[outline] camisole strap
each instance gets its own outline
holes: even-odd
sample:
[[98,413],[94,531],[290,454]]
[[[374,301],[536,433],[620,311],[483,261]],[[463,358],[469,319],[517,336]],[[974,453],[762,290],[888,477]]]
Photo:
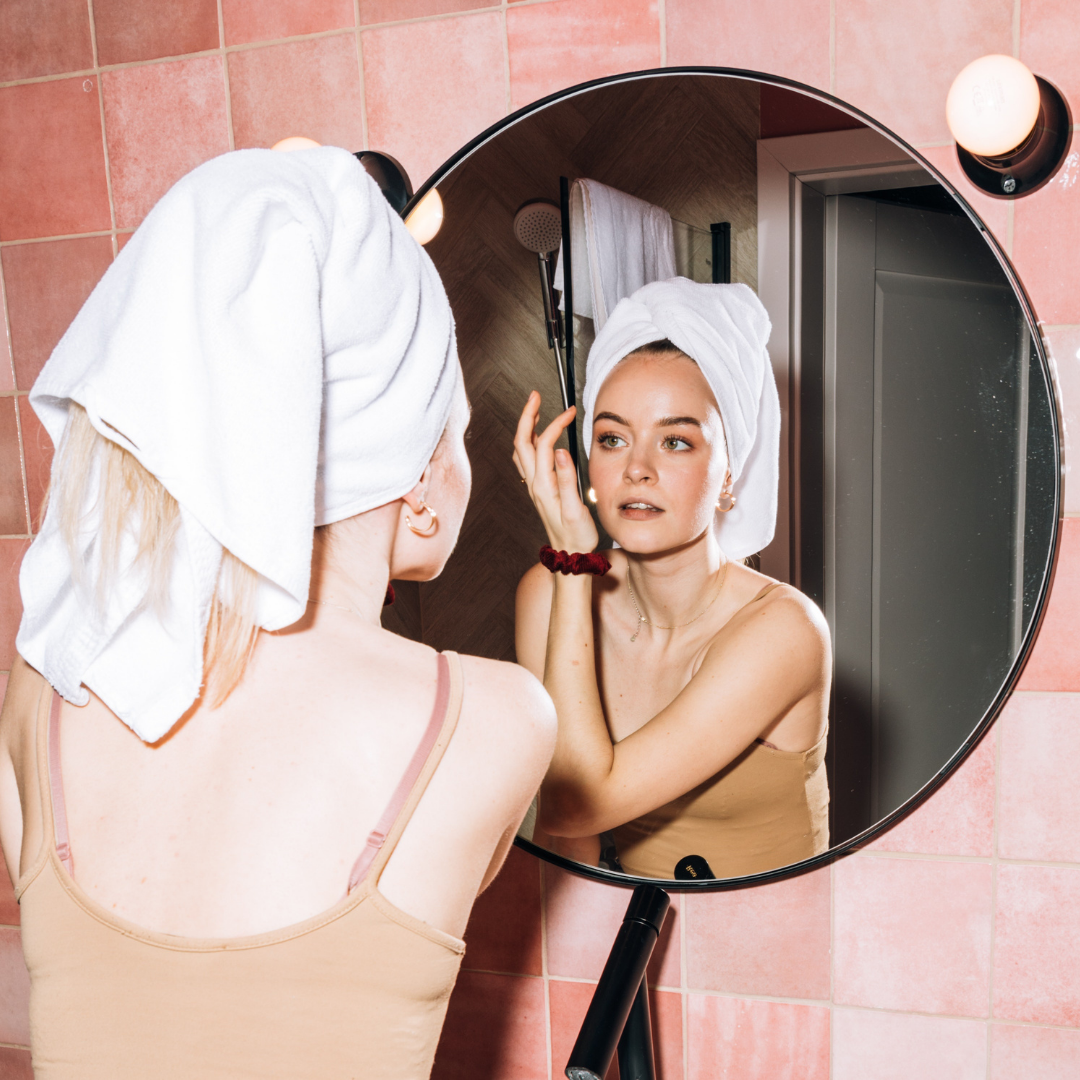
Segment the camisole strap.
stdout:
[[438,654],[438,678],[435,704],[426,730],[393,794],[355,863],[349,878],[348,892],[353,892],[370,874],[376,882],[435,771],[456,728],[462,697],[460,661],[456,653],[447,652]]
[[760,590],[750,602],[747,606],[762,599],[776,589],[786,583],[779,581],[772,581]]
[[62,773],[60,746],[60,726],[59,722],[62,697],[53,690],[48,727],[48,768],[49,790],[51,798],[55,845],[58,857],[69,875],[73,876],[73,864],[69,839],[68,823]]

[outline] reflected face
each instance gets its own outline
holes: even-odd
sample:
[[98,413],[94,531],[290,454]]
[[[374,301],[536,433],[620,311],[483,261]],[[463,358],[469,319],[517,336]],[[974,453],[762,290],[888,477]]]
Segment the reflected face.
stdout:
[[715,398],[698,365],[680,352],[658,354],[632,353],[621,361],[600,388],[596,402],[589,460],[589,476],[601,522],[612,539],[631,552],[646,554],[672,549],[698,538],[712,522],[729,467],[722,422]]

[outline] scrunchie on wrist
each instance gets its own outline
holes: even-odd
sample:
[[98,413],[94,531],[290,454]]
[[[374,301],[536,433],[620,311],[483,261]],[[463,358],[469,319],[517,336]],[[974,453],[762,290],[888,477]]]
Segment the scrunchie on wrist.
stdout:
[[544,545],[539,552],[540,561],[551,573],[559,572],[566,574],[590,574],[604,576],[611,568],[611,563],[599,552],[585,553],[569,553],[565,551],[557,551],[548,545]]

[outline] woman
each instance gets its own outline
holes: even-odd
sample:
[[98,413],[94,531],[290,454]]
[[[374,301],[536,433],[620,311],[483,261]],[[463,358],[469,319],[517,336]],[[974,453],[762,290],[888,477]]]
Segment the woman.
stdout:
[[[622,870],[646,877],[671,878],[685,856],[700,855],[720,878],[759,872],[806,858],[828,848],[827,787],[823,765],[831,662],[827,626],[815,605],[791,586],[771,580],[738,560],[764,548],[773,536],[777,502],[779,407],[767,352],[769,320],[756,296],[744,285],[702,285],[680,278],[649,284],[619,304],[599,332],[588,358],[583,436],[599,521],[616,544],[589,573],[577,573],[585,562],[551,554],[520,581],[517,605],[518,660],[545,682],[560,718],[555,754],[541,792],[539,826],[563,853],[597,863],[601,834],[611,832]],[[570,456],[553,444],[575,415],[569,408],[538,436],[534,432],[541,400],[534,391],[525,407],[515,439],[515,460],[556,551],[592,553],[599,540],[594,521],[579,498]]]
[[37,1078],[427,1077],[464,946],[461,939],[475,895],[494,877],[549,758],[555,730],[551,704],[536,680],[513,665],[441,653],[381,630],[379,618],[390,579],[427,580],[439,574],[457,540],[472,481],[463,438],[469,418],[448,303],[433,266],[353,157],[342,149],[322,148],[287,154],[244,150],[207,162],[167,193],[114,263],[43,370],[30,398],[58,447],[46,520],[20,572],[25,613],[0,726],[0,840],[22,909],[23,944],[31,979],[31,1042]]

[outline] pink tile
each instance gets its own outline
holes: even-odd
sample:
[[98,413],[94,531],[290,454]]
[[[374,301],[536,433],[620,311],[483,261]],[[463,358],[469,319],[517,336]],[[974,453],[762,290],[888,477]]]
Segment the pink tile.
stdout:
[[29,390],[51,352],[113,259],[110,237],[80,238],[10,246],[0,250],[7,295],[16,383],[19,390]]
[[547,1045],[543,979],[471,972],[461,973],[451,998],[432,1073],[432,1080],[456,1080],[467,1077],[503,1077],[515,1080],[547,1080]]
[[993,852],[995,735],[992,729],[940,789],[917,809],[868,846],[869,850],[941,855],[990,856]]
[[0,1042],[29,1045],[29,1020],[28,1011],[30,983],[22,953],[19,929],[3,928],[0,932]]
[[774,1003],[733,998],[689,994],[687,1012],[688,1034],[688,1080],[824,1080],[829,1078],[830,1015],[827,1007]]
[[1064,456],[1065,468],[1064,491],[1064,508],[1066,513],[1080,513],[1080,472],[1075,471],[1075,451],[1080,448],[1080,327],[1066,327],[1058,329],[1042,329],[1043,339],[1056,368],[1064,425]]
[[223,65],[221,57],[212,57],[122,69],[102,76],[106,128],[117,225],[124,228],[137,226],[152,206],[179,178],[204,161],[230,149]]
[[1066,1077],[1080,1076],[1080,1031],[997,1024],[992,1026],[991,1039],[989,1080],[1062,1080]]
[[826,868],[771,884],[740,890],[685,896],[687,983],[693,989],[793,998],[829,998],[830,983],[830,870]]
[[[564,982],[553,980],[549,983],[551,1038],[551,1073],[553,1077],[563,1076],[575,1042],[595,989],[595,983]],[[614,1061],[607,1074],[606,1080],[618,1080],[618,1066]]]
[[19,396],[19,408],[31,527],[31,531],[36,533],[40,529],[43,504],[49,483],[53,452],[53,444],[26,396]]
[[992,896],[992,876],[989,864],[928,861],[855,855],[837,863],[834,869],[834,967],[833,1000],[838,1003],[892,1009],[976,1017],[986,1017],[989,997]]
[[29,541],[20,539],[0,539],[0,670],[9,670],[16,654],[15,641],[22,610],[18,579],[19,568]]
[[[667,61],[669,65],[728,66],[776,74],[825,90],[829,89],[830,0],[804,0],[796,5],[784,0],[761,0],[751,5],[738,0],[666,0]],[[784,26],[784,33],[775,32],[780,23]]]
[[996,1018],[1076,1027],[1080,1025],[1080,924],[1076,916],[1080,908],[1080,868],[1063,868],[1001,865],[998,870],[995,936],[993,1014]]
[[108,229],[111,225],[107,191],[96,78],[76,78],[12,86],[0,90],[0,184],[0,240],[23,239]]
[[1054,84],[1070,103],[1075,123],[1077,104],[1080,100],[1080,73],[1077,69],[1075,52],[1077,41],[1075,5],[1069,0],[1023,0],[1020,9],[1020,59],[1036,73]]
[[834,1010],[832,1031],[833,1063],[832,1080],[912,1080],[985,1080],[987,1067],[987,1035],[985,1021],[932,1017],[843,1008]]
[[353,0],[222,0],[222,15],[226,45],[232,45],[304,35],[355,26]]
[[[0,925],[7,926],[18,926],[20,922],[20,909],[15,897],[5,861],[0,858]],[[6,688],[7,675],[3,673],[0,677],[0,696]]]
[[1040,631],[1029,660],[1016,687],[1021,690],[1080,690],[1080,519],[1068,518],[1064,521],[1059,559],[1052,590]]
[[30,1051],[13,1047],[0,1047],[0,1079],[5,1080],[34,1080]]
[[9,81],[91,68],[93,64],[88,9],[85,0],[6,0],[0,7],[0,81]]
[[15,397],[0,397],[0,534],[25,534],[28,530],[23,486],[21,457],[16,416],[17,403]]
[[540,865],[535,858],[516,848],[512,848],[499,874],[489,888],[478,897],[472,911],[466,935],[467,949],[463,964],[468,969],[510,973],[540,975],[542,971]]
[[1071,153],[1065,165],[1045,187],[1031,195],[1015,201],[1013,259],[1031,299],[1039,320],[1047,324],[1080,324],[1080,299],[1074,286],[1078,266],[1077,251],[1080,244],[1080,155],[1077,151],[1078,142],[1074,133]]
[[1080,863],[1080,837],[1075,826],[1080,819],[1080,788],[1076,783],[1080,770],[1080,696],[1071,694],[1021,693],[1011,699],[998,723],[1001,730],[998,839],[998,856],[1009,859]]
[[659,1080],[682,1080],[684,1075],[683,1058],[682,995],[674,992],[650,991],[650,999],[655,1057]]
[[219,41],[216,0],[185,0],[181,3],[163,3],[158,0],[94,0],[93,6],[97,40],[99,64],[108,65],[171,56],[176,56],[217,48]]
[[657,0],[557,0],[549,3],[510,8],[505,15],[509,45],[511,108],[516,109],[558,90],[607,75],[660,67],[660,35]]
[[359,0],[360,24],[365,25],[421,18],[423,17],[498,6],[490,0]]
[[945,119],[945,100],[953,79],[968,62],[988,53],[1012,53],[1013,0],[909,0],[904,4],[882,4],[877,0],[844,0],[836,5],[835,52],[835,83],[837,96],[863,110],[913,144],[950,139]]
[[501,118],[507,112],[503,20],[499,13],[479,14],[365,31],[362,37],[366,102],[370,148],[388,152],[404,164],[416,187],[466,142]]
[[936,169],[957,188],[961,195],[982,220],[1004,249],[1008,252],[1008,209],[1010,204],[1006,200],[994,198],[984,193],[967,179],[957,159],[955,145],[922,148],[920,152],[929,162]]
[[[548,970],[552,975],[573,978],[598,979],[602,971],[631,897],[631,890],[610,887],[552,868],[545,868],[547,884],[547,903],[546,907]],[[650,985],[680,986],[679,929],[680,906],[686,899],[678,894],[671,894],[671,905],[651,960],[648,975]]]
[[235,147],[268,147],[288,136],[303,135],[322,143],[355,151],[363,148],[361,87],[355,35],[348,34],[231,53],[228,59]]

